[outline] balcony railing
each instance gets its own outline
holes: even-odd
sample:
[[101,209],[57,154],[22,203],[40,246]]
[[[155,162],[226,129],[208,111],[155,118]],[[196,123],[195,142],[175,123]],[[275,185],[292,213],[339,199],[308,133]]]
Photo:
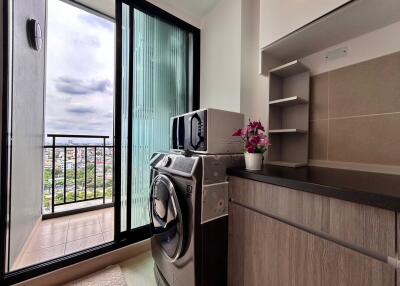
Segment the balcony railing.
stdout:
[[113,158],[113,146],[107,145],[108,136],[82,135],[56,134],[49,134],[47,135],[51,140],[51,145],[45,145],[44,162],[43,211],[44,215],[90,209],[100,206],[104,206],[113,203],[113,186],[112,182]]

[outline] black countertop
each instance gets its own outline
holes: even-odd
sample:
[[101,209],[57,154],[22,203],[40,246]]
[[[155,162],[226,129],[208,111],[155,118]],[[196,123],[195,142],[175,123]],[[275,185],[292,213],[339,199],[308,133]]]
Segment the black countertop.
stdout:
[[306,167],[294,168],[265,165],[261,171],[249,171],[242,168],[230,168],[226,171],[228,175],[249,179],[298,190],[358,203],[396,211],[400,211],[400,175],[386,174],[338,169],[317,167]]

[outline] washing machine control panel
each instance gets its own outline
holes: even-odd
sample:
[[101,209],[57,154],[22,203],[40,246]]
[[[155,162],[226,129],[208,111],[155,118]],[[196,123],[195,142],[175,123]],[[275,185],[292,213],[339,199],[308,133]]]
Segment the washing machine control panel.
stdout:
[[174,174],[187,177],[191,177],[193,174],[199,159],[198,157],[186,157],[182,155],[170,154],[158,154],[154,157],[153,157],[150,163],[151,166],[157,169],[170,172],[172,174]]

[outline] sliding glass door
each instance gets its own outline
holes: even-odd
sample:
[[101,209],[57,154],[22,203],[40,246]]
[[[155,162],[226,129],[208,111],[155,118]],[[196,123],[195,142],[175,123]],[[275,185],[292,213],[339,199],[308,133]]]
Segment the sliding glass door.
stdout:
[[153,152],[169,150],[170,130],[170,117],[198,108],[198,74],[199,30],[168,14],[145,1],[130,1],[122,3],[121,58],[122,65],[121,74],[121,116],[120,121],[121,159],[121,231],[127,231],[139,229],[149,224],[149,213],[148,208],[150,171],[149,162]]
[[[15,1],[8,0],[1,3],[0,16],[1,27],[0,40],[4,36],[2,57],[4,65],[2,93],[3,112],[2,117],[1,180],[2,190],[0,201],[0,285],[10,285],[94,257],[150,237],[148,206],[150,176],[149,161],[155,151],[169,151],[169,117],[199,108],[200,30],[143,0],[115,0],[115,38],[114,133],[112,169],[113,198],[115,212],[110,215],[96,215],[90,228],[83,224],[78,214],[76,233],[88,233],[89,242],[95,236],[102,242],[67,251],[67,242],[79,246],[84,245],[72,233],[69,219],[59,227],[46,223],[43,233],[45,238],[37,240],[31,238],[29,231],[42,221],[41,202],[42,179],[49,184],[48,176],[42,176],[42,161],[51,162],[53,172],[50,181],[54,193],[62,193],[62,204],[76,201],[79,195],[76,191],[79,187],[78,182],[86,188],[89,176],[93,177],[94,199],[105,201],[106,186],[105,181],[107,164],[105,146],[97,147],[90,142],[77,146],[63,145],[57,156],[43,158],[43,134],[45,70],[47,42],[44,36],[41,49],[31,46],[27,38],[26,19],[33,19],[42,26],[43,32],[47,32],[47,0]],[[77,52],[77,58],[69,57],[67,62],[82,67],[74,74],[78,79],[58,76],[54,85],[58,91],[69,96],[60,98],[88,97],[90,92],[112,94],[106,81],[86,80],[85,70],[89,58],[94,55],[94,50],[84,50],[80,48]],[[10,247],[25,249],[24,240],[40,249],[39,256],[43,253],[50,256],[26,267],[9,272],[18,251]],[[68,111],[78,114],[71,117],[79,124],[92,120],[95,124],[103,122],[102,118],[90,111],[105,98],[100,96],[86,102],[89,106],[74,106]],[[113,23],[104,25],[104,21],[83,15],[74,18],[107,31],[113,30]],[[83,39],[79,45],[98,46],[99,42],[79,32]],[[97,54],[96,63],[104,65],[104,57],[113,57],[113,51]],[[108,44],[113,41],[97,30],[92,34],[107,40],[101,41]],[[79,149],[92,149],[93,160],[85,156],[91,152],[78,152]],[[77,165],[87,170],[90,164],[92,172],[79,172]],[[111,225],[115,216],[114,241],[111,226],[108,230],[107,224]],[[110,101],[106,101],[106,109],[113,108]],[[112,22],[114,14],[110,13],[106,18]],[[52,243],[46,249],[42,247],[44,242]],[[63,175],[60,181],[55,176],[56,172]],[[85,7],[96,15],[101,12]],[[62,1],[78,5],[80,1]],[[56,236],[52,230],[58,230],[63,233]],[[68,16],[68,24],[73,24],[72,18]],[[67,198],[72,185],[74,192]],[[12,221],[9,215],[18,215]],[[100,193],[96,198],[96,186]],[[63,42],[55,40],[56,46]],[[68,173],[75,179],[70,181]],[[100,184],[100,173],[104,183]],[[91,114],[87,118],[81,114]],[[97,66],[93,71],[100,72]],[[95,167],[99,163],[103,168]],[[9,231],[13,227],[14,235]],[[109,239],[105,240],[105,231]]]

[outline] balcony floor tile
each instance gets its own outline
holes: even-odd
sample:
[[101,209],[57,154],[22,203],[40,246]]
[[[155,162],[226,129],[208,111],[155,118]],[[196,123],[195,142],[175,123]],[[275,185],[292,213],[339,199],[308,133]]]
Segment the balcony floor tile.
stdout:
[[65,251],[65,254],[68,254],[92,247],[104,243],[104,239],[102,233],[99,234],[87,237],[70,242],[69,241],[66,245]]
[[68,254],[108,242],[114,240],[114,208],[108,208],[74,215],[61,217],[42,221],[32,232],[31,237],[26,243],[20,254],[17,258],[11,270],[19,269],[24,267],[43,262]]

